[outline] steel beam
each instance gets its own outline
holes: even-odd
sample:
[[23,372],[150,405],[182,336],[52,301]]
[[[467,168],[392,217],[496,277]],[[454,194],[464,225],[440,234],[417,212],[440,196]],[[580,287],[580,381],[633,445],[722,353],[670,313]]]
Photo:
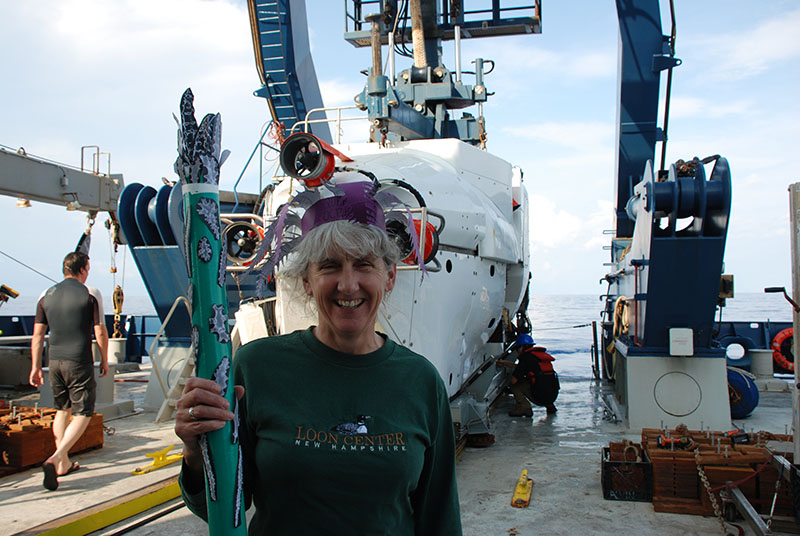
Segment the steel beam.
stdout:
[[755,510],[746,497],[738,487],[734,485],[729,491],[731,498],[737,509],[747,522],[756,534],[761,536],[765,535],[772,534],[770,529],[761,517],[759,513]]
[[17,152],[12,152],[0,149],[0,194],[64,206],[71,210],[116,212],[117,204],[124,182],[121,174],[107,175],[93,173]]

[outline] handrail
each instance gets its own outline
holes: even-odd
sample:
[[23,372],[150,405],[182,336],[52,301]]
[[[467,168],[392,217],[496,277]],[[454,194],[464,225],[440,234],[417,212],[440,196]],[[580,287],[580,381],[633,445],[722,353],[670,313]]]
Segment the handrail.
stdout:
[[[292,127],[290,133],[294,133],[299,127],[297,126],[301,124],[304,132],[309,132],[309,125],[314,124],[329,123],[335,123],[336,127],[336,143],[341,143],[341,123],[344,121],[367,121],[368,117],[364,116],[352,117],[342,117],[342,110],[357,110],[360,108],[355,105],[348,106],[315,108],[308,111],[303,121],[298,121]],[[325,119],[316,119],[312,120],[308,118],[314,113],[325,112],[329,111],[337,111],[337,119],[329,119],[326,114]]]
[[[235,204],[233,209],[234,213],[239,204],[238,193],[237,188],[256,152],[263,144],[263,139],[269,131],[274,121],[275,120],[270,120],[266,127],[264,129],[249,158],[246,162],[239,176],[235,182],[232,189],[234,194]],[[277,151],[279,150],[267,145],[272,149]]]
[[149,353],[152,365],[165,398],[168,396],[168,390],[160,373],[157,362],[155,352],[155,348],[158,342],[177,306],[180,301],[184,302],[190,317],[192,316],[191,305],[185,296],[178,296],[173,303],[161,326],[155,336],[154,340],[149,349]]
[[264,224],[264,220],[263,217],[257,214],[251,213],[222,213],[220,217],[221,222],[227,224],[232,223],[236,220],[256,220],[260,222],[263,228]]
[[13,148],[0,143],[0,151],[13,153],[20,156],[61,167],[67,168],[71,170],[84,172],[88,172],[87,170],[79,168],[79,167],[54,160],[27,152],[24,147]]

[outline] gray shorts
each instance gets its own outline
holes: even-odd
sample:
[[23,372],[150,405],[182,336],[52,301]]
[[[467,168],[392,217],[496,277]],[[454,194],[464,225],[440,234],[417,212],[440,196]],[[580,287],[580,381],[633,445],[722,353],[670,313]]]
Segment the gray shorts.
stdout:
[[72,409],[73,415],[92,416],[94,412],[96,393],[96,381],[94,375],[94,363],[83,363],[71,360],[51,360],[49,365],[50,379],[55,409],[60,410]]

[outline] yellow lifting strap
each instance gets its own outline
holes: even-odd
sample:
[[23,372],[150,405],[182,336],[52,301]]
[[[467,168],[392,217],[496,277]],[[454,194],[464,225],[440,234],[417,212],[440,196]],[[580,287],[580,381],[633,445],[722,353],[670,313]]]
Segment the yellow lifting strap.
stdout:
[[139,475],[144,474],[181,460],[182,458],[182,454],[169,454],[167,453],[175,447],[171,445],[166,448],[158,451],[146,454],[147,457],[153,458],[152,462],[142,467],[134,469],[131,473],[133,475]]
[[528,477],[528,473],[527,469],[522,471],[521,475],[517,483],[511,502],[511,506],[519,508],[524,508],[529,506],[531,496],[532,492],[533,480]]

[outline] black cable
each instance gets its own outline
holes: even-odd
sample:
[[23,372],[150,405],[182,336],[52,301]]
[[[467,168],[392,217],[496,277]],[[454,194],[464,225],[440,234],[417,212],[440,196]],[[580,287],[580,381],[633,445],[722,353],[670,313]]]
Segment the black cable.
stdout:
[[408,47],[405,42],[405,35],[408,25],[409,18],[408,13],[409,7],[408,0],[403,0],[403,2],[398,10],[397,16],[401,18],[402,24],[400,25],[399,40],[395,42],[395,50],[398,55],[406,57],[413,58],[413,50]]
[[15,258],[0,250],[0,254],[1,254],[14,261],[47,279],[54,283],[59,283],[55,280],[22,262]]
[[[665,172],[666,153],[666,149],[668,138],[668,127],[671,96],[672,77],[673,73],[673,67],[669,67],[668,71],[666,89],[664,119],[662,149],[659,177]],[[676,31],[676,21],[673,0],[670,0],[671,30],[669,43],[670,49],[670,57],[674,58],[675,53]]]

